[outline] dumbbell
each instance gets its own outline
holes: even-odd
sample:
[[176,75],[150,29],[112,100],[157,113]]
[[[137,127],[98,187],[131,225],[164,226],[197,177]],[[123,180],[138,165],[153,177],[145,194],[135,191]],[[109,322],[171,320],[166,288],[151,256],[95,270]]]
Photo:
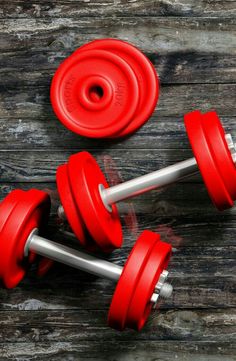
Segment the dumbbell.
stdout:
[[214,111],[202,114],[198,110],[185,115],[184,119],[187,132],[195,157],[165,168],[123,183],[109,187],[105,178],[95,159],[87,152],[83,152],[73,155],[69,158],[68,163],[58,167],[57,172],[57,184],[62,206],[59,207],[58,213],[60,217],[65,215],[69,222],[72,229],[82,245],[86,247],[92,247],[86,241],[86,235],[91,234],[95,244],[104,251],[109,251],[122,245],[122,230],[118,213],[115,203],[138,195],[154,189],[168,185],[194,174],[199,170],[204,180],[209,194],[214,204],[220,211],[232,207],[236,196],[236,171],[235,167],[236,155],[235,146],[230,135],[225,133],[217,115]]
[[146,321],[152,308],[156,306],[160,297],[167,298],[172,295],[172,286],[166,282],[168,275],[167,268],[171,254],[171,245],[161,241],[159,235],[150,231],[144,231],[138,239],[123,267],[82,252],[54,242],[40,236],[39,233],[44,222],[48,217],[50,210],[50,199],[47,193],[34,189],[27,191],[14,190],[0,203],[0,277],[5,287],[13,289],[22,279],[26,272],[28,263],[36,254],[110,280],[118,282],[112,300],[108,317],[108,325],[121,331],[126,327],[140,330]]
[[156,72],[150,61],[142,52],[132,45],[124,41],[113,39],[103,39],[90,42],[80,47],[59,66],[52,80],[50,96],[53,109],[58,118],[67,128],[76,133],[87,137],[98,138],[113,138],[122,137],[134,132],[148,120],[153,112],[159,96],[159,84]]

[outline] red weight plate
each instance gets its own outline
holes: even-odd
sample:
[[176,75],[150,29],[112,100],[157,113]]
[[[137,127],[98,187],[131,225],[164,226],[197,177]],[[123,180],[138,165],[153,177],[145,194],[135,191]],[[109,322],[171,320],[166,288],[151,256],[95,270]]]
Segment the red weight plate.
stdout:
[[151,251],[156,243],[156,242],[160,240],[160,236],[158,234],[148,231],[144,231],[138,239],[133,248],[124,266],[123,270],[116,287],[112,300],[109,311],[108,318],[108,324],[109,326],[118,330],[123,330],[126,324],[126,318],[130,303],[137,284],[145,266]]
[[89,51],[89,50],[69,57],[60,65],[54,76],[51,87],[51,100],[54,111],[62,123],[68,128],[76,133],[84,136],[98,138],[111,136],[118,132],[128,124],[132,118],[138,105],[139,91],[138,83],[134,73],[130,66],[120,57],[107,51],[97,50]]
[[122,229],[117,208],[114,204],[111,212],[106,209],[101,198],[99,188],[100,184],[105,188],[109,187],[102,172],[95,159],[87,152],[81,152],[70,157],[68,164],[68,171],[70,183],[73,195],[83,220],[86,225],[89,232],[98,246],[104,251],[108,252],[116,248],[121,247],[122,241]]
[[130,123],[123,129],[112,137],[120,137],[125,136],[135,131],[143,125],[151,116],[155,108],[159,95],[159,82],[157,74],[154,67],[147,57],[138,49],[134,46],[124,41],[116,39],[99,39],[84,45],[74,52],[72,56],[87,50],[103,50],[112,52],[120,57],[131,66],[138,81],[139,87],[139,102],[135,113]]
[[14,190],[9,193],[0,204],[0,233],[1,231],[8,219],[15,206],[21,198],[21,197],[24,193],[24,191],[20,190],[16,189],[18,190]]
[[130,328],[137,330],[141,330],[145,323],[151,311],[153,305],[150,301],[156,285],[163,270],[167,268],[171,254],[171,245],[161,241],[159,241],[154,246],[143,270],[139,280],[136,286],[129,308],[127,316],[127,321],[126,326]]
[[221,210],[232,207],[233,203],[231,198],[226,188],[217,168],[206,138],[201,124],[201,116],[197,110],[196,112],[192,112],[185,115],[184,120],[186,129],[192,149],[200,170],[202,176],[206,186],[209,194],[213,202],[217,208]]
[[34,228],[40,228],[44,218],[49,213],[50,207],[50,200],[48,195],[44,192],[36,190],[31,190],[26,192],[19,202],[15,206],[8,219],[1,231],[0,236],[1,247],[0,258],[0,274],[4,284],[8,288],[13,288],[19,283],[24,276],[26,269],[24,262],[24,248],[29,235]]
[[[0,204],[0,233],[4,226],[11,214],[11,213],[14,209],[17,203],[21,201],[22,197],[24,197],[25,191],[17,189],[12,191],[11,191]],[[32,263],[34,262],[36,257],[35,254],[31,253],[30,254],[28,258],[28,263]]]
[[216,112],[212,111],[207,113],[202,116],[202,122],[201,122],[207,141],[215,160],[215,162],[223,180],[228,191],[231,196],[233,202],[236,198],[236,169],[225,137],[226,135],[219,119]]
[[69,181],[68,172],[68,168],[67,164],[58,167],[56,175],[57,186],[60,197],[61,202],[63,207],[68,221],[74,233],[82,246],[88,250],[93,251],[97,250],[97,246],[93,240],[92,240],[84,222],[83,221],[78,207],[75,200],[72,192],[72,188]]
[[68,221],[74,233],[78,239],[82,246],[86,247],[86,242],[85,225],[80,215],[80,213],[73,196],[70,184],[68,177],[68,168],[67,164],[58,167],[56,174],[56,179],[59,196]]

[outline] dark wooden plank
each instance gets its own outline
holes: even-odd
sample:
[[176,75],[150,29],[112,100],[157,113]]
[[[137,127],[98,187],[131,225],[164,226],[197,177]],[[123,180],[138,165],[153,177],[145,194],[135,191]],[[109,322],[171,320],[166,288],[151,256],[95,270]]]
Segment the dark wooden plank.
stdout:
[[[134,332],[128,330],[122,333],[115,331],[104,326],[107,317],[106,312],[100,311],[76,311],[78,312],[64,310],[60,311],[48,311],[30,312],[24,311],[0,312],[0,345],[5,342],[14,342],[18,343],[35,341],[36,343],[45,342],[71,342],[92,341],[96,339],[97,342],[106,340],[113,341],[132,341],[134,337]],[[179,340],[192,342],[193,341],[235,342],[236,338],[234,330],[236,325],[236,309],[219,310],[177,310],[154,312],[148,323],[145,327],[142,332],[136,334],[134,339],[142,341],[145,340],[160,341],[164,340],[168,341]]]
[[99,17],[92,18],[88,17],[77,18],[31,19],[6,19],[1,21],[0,28],[0,50],[6,52],[18,51],[32,49],[37,49],[38,51],[53,50],[60,51],[64,49],[73,50],[83,44],[96,38],[113,37],[127,40],[135,44],[143,50],[149,53],[167,54],[182,53],[187,51],[214,54],[235,54],[235,49],[236,39],[235,35],[236,27],[236,22],[235,18],[230,19],[222,18],[179,18],[165,17],[161,18],[151,17],[136,17],[122,18],[111,17],[107,18]]
[[[20,150],[16,151],[4,151],[0,152],[0,159],[1,183],[16,182],[54,182],[56,170],[58,166],[67,162],[69,156],[76,152],[73,150],[69,150],[33,151],[27,151]],[[95,157],[101,166],[110,167],[124,179],[130,179],[174,163],[188,158],[191,154],[191,150],[183,150],[177,154],[175,150],[164,150],[157,155],[151,150],[135,150],[135,153],[131,150],[116,150],[108,149],[102,152],[102,149],[97,149],[92,153]],[[78,151],[84,150],[79,147]]]
[[190,17],[194,16],[227,17],[233,17],[236,13],[236,2],[231,0],[221,1],[209,1],[205,0],[198,2],[191,0],[184,0],[180,1],[170,0],[163,0],[127,1],[123,0],[119,1],[112,0],[98,1],[94,0],[88,1],[77,1],[73,0],[55,1],[38,1],[31,4],[22,0],[13,1],[9,4],[6,0],[2,0],[1,5],[0,16],[3,18],[7,17],[12,18],[33,18],[48,17],[52,18],[57,17],[70,17],[93,16],[100,15],[104,17],[109,16],[128,16],[131,14],[137,16],[145,16],[149,15],[156,16],[186,16]]
[[[109,306],[113,295],[114,285],[110,282],[98,279],[96,280],[80,272],[71,270],[61,266],[54,266],[54,270],[42,280],[35,279],[35,277],[27,278],[18,287],[11,291],[0,289],[1,300],[0,309],[9,312],[13,310],[37,311],[46,310],[86,310],[104,310],[108,312]],[[204,276],[200,274],[197,280],[196,274],[191,269],[188,277],[183,271],[175,272],[173,266],[170,275],[170,280],[174,288],[173,297],[167,301],[162,302],[161,309],[173,309],[173,308],[194,310],[199,309],[220,308],[224,309],[236,307],[235,300],[235,280],[225,277],[211,276]],[[187,266],[184,272],[188,272]],[[104,321],[103,327],[106,326]],[[188,261],[185,265],[189,265]],[[209,269],[211,264],[209,261]],[[63,276],[62,272],[66,273]]]
[[[197,43],[195,48],[188,48],[182,51],[165,52],[165,48],[161,45],[157,47],[155,52],[145,52],[154,65],[161,81],[161,85],[168,84],[211,83],[231,83],[236,81],[236,70],[235,72],[236,57],[234,53],[230,54],[222,52],[217,53],[203,52],[198,49]],[[14,82],[22,80],[34,83],[41,79],[51,79],[56,69],[63,60],[73,52],[74,48],[66,49],[45,50],[41,51],[38,47],[34,49],[27,48],[26,50],[16,51],[2,51],[0,59],[0,71],[2,83],[11,80]],[[138,44],[136,39],[134,44]]]
[[[40,149],[41,150],[50,149],[51,151],[69,149],[75,151],[78,149],[85,149],[93,151],[100,148],[104,153],[109,147],[115,155],[117,149],[121,150],[126,149],[145,149],[152,149],[153,157],[156,153],[156,159],[165,152],[165,149],[173,149],[177,150],[181,157],[182,150],[188,150],[190,147],[183,120],[183,115],[179,115],[174,117],[159,116],[158,106],[156,111],[148,122],[135,133],[128,138],[113,140],[98,140],[82,137],[68,130],[58,121],[54,115],[48,117],[46,112],[39,117],[23,118],[18,119],[14,118],[4,118],[0,119],[1,126],[0,139],[0,150],[21,150],[22,146],[26,150]],[[228,117],[221,116],[221,120],[226,132],[230,132],[233,136],[236,135],[236,116]],[[188,155],[191,156],[191,150]],[[183,160],[185,155],[183,154]]]
[[[168,166],[187,159],[193,156],[190,149],[185,149],[176,151],[176,149],[164,149],[157,153],[150,149],[125,149],[121,150],[119,149],[113,150],[112,148],[104,150],[102,147],[99,149],[93,149],[92,154],[96,159],[102,168],[106,171],[108,176],[113,180],[119,182],[131,179]],[[1,176],[0,183],[19,182],[55,182],[55,176],[57,167],[67,162],[70,156],[85,149],[78,148],[69,150],[34,150],[0,151],[0,168]],[[190,182],[197,183],[201,182],[200,172],[194,176],[190,180],[186,178],[184,182]]]
[[36,359],[40,361],[48,360],[49,357],[51,361],[63,361],[67,360],[74,361],[78,360],[101,361],[111,360],[116,361],[128,361],[132,360],[141,361],[145,360],[150,361],[156,360],[164,361],[168,361],[172,359],[177,359],[187,361],[197,361],[201,360],[214,361],[235,361],[235,343],[230,342],[198,341],[191,342],[187,341],[174,341],[170,342],[162,341],[139,341],[133,340],[121,342],[106,340],[101,343],[95,339],[92,341],[73,342],[73,340],[66,342],[50,342],[36,343],[33,341],[29,343],[7,343],[3,345],[2,352],[1,361],[6,361],[16,359],[19,361],[32,360]]

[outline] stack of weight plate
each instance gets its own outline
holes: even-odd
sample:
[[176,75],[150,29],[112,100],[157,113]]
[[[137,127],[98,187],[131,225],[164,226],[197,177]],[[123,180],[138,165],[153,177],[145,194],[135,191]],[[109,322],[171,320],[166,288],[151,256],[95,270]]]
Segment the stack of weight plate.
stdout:
[[159,84],[156,72],[152,64],[144,54],[134,46],[123,41],[112,39],[103,39],[91,42],[79,48],[61,64],[54,75],[51,87],[51,103],[58,118],[67,128],[76,133],[90,138],[116,138],[129,135],[141,127],[151,116],[155,108],[159,94]]

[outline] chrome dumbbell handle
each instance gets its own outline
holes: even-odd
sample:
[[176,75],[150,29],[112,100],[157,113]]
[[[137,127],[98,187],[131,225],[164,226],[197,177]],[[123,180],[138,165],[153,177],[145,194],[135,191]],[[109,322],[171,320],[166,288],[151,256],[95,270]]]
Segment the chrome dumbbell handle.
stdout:
[[[121,266],[112,263],[105,260],[99,259],[93,256],[83,252],[68,247],[54,242],[41,237],[37,233],[37,228],[29,236],[25,246],[25,255],[27,258],[29,251],[30,251],[53,260],[81,270],[87,272],[91,274],[115,281],[118,281],[123,269]],[[160,278],[160,282],[158,282],[155,288],[155,291],[151,299],[151,302],[156,303],[157,296],[161,295],[164,298],[170,297],[172,293],[172,286],[163,280],[163,273]],[[168,271],[163,271],[166,280],[168,275]]]
[[[191,158],[180,162],[162,169],[120,184],[107,188],[100,186],[100,191],[101,197],[106,208],[110,210],[112,204],[141,194],[153,189],[157,189],[168,185],[174,183],[187,177],[193,175],[198,172],[198,166],[195,158]],[[231,134],[226,134],[225,138],[232,156],[233,162],[236,163],[236,146],[232,139]]]
[[114,203],[139,195],[153,189],[157,189],[163,187],[181,180],[186,177],[194,174],[198,171],[198,167],[195,158],[192,158],[167,167],[163,169],[159,170],[153,172],[126,182],[107,188],[100,186],[100,191],[101,197],[106,208],[110,210],[110,206]]
[[26,257],[29,251],[29,250],[35,253],[53,260],[95,275],[98,276],[117,281],[120,276],[122,271],[122,267],[112,263],[105,260],[99,259],[93,256],[88,254],[57,243],[39,236],[37,233],[37,230],[34,230],[29,237],[26,244],[25,251]]

